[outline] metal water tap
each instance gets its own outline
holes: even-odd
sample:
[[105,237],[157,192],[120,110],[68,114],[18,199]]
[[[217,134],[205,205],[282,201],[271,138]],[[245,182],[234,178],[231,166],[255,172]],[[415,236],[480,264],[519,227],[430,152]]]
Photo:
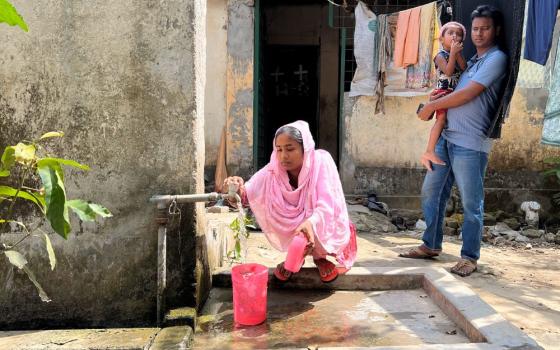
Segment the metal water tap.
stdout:
[[235,200],[236,203],[240,203],[241,202],[241,198],[238,193],[239,187],[238,185],[234,183],[230,183],[228,186],[228,196],[229,200]]
[[228,193],[226,194],[214,192],[203,194],[177,195],[155,195],[150,198],[150,202],[157,203],[158,205],[162,205],[167,206],[174,202],[178,204],[184,203],[199,202],[208,202],[217,201],[221,199],[228,199],[232,201],[241,201],[241,199],[237,192],[239,187],[235,184],[229,184],[228,189]]

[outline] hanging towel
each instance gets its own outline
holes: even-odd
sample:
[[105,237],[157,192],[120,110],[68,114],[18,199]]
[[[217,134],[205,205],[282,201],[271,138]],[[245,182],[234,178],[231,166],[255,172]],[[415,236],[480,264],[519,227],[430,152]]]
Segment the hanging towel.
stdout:
[[419,89],[431,87],[431,74],[433,57],[434,16],[436,9],[436,3],[432,2],[421,7],[419,39],[418,60],[417,64],[408,66],[407,71],[407,76],[406,87],[410,89]]
[[362,95],[371,96],[375,94],[375,89],[377,82],[377,75],[374,66],[374,59],[376,52],[377,45],[375,41],[377,29],[377,19],[375,14],[369,10],[366,4],[360,1],[355,9],[355,18],[356,20],[354,36],[354,54],[357,66],[351,85],[349,95],[352,97]]
[[396,67],[403,67],[404,50],[405,46],[409,20],[410,18],[411,10],[407,10],[403,11],[399,11],[396,29],[395,45],[393,57],[394,65]]
[[560,146],[560,50],[557,50],[555,61],[548,98],[545,110],[543,129],[541,143],[551,145]]
[[395,42],[394,62],[396,67],[405,67],[416,64],[418,61],[418,57],[420,26],[421,7],[416,7],[412,9],[399,12],[397,26],[397,32]]
[[560,0],[530,0],[527,13],[526,40],[525,45],[524,58],[542,65],[546,63],[550,51],[557,12],[560,5]]

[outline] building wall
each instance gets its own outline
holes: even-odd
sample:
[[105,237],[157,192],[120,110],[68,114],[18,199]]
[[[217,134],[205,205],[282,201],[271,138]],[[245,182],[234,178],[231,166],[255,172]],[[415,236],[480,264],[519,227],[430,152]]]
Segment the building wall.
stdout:
[[[345,137],[340,166],[340,171],[346,193],[363,193],[375,192],[381,195],[419,195],[425,171],[419,162],[420,156],[424,152],[432,123],[420,121],[415,114],[418,104],[426,99],[421,97],[386,97],[386,115],[374,115],[375,97],[363,96],[352,98],[345,95]],[[547,97],[546,89],[530,89],[517,87],[510,105],[510,113],[502,130],[502,137],[495,141],[490,157],[485,181],[487,189],[497,193],[486,195],[497,197],[488,201],[499,207],[507,206],[510,210],[514,210],[516,205],[523,200],[539,200],[547,210],[551,208],[550,194],[557,191],[558,186],[554,179],[541,177],[540,173],[546,166],[542,161],[548,156],[560,156],[560,149],[540,143],[544,111]]]
[[229,174],[236,174],[245,178],[249,177],[253,169],[253,72],[254,50],[254,2],[250,0],[228,0],[227,62],[226,83],[226,130],[227,134],[226,153],[226,161]]
[[[207,7],[207,68],[205,108],[205,138],[206,154],[205,165],[213,168],[216,164],[222,131],[226,124],[226,82],[228,17],[226,0],[208,0]],[[213,171],[208,175],[213,176]]]
[[[205,0],[184,0],[169,2],[124,0],[115,2],[78,0],[60,2],[38,0],[33,2],[13,1],[31,29],[28,33],[5,25],[0,26],[3,46],[0,55],[0,147],[11,145],[22,139],[30,139],[50,130],[63,130],[66,134],[62,141],[52,142],[52,151],[58,155],[90,165],[93,170],[86,172],[67,171],[66,184],[68,197],[88,199],[106,205],[115,216],[95,224],[84,224],[72,219],[74,233],[65,241],[56,235],[51,235],[58,266],[51,272],[41,239],[33,239],[21,249],[52,302],[42,303],[27,277],[6,262],[0,263],[0,297],[1,329],[47,325],[53,327],[69,325],[80,326],[140,325],[154,323],[156,314],[157,235],[154,221],[155,207],[147,201],[154,194],[200,192],[203,188],[202,174],[204,163],[204,118],[205,14]],[[174,248],[169,257],[170,303],[194,303],[193,278],[194,255],[193,233],[200,224],[196,220],[200,208],[183,207],[181,228],[170,231],[169,246]],[[15,233],[1,235],[1,241],[17,239],[21,235]],[[35,220],[29,212],[19,211],[23,219]]]

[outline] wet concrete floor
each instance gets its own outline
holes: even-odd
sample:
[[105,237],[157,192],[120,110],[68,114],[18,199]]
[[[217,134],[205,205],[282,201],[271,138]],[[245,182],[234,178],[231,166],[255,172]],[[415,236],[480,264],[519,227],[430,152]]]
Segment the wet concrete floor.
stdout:
[[323,346],[338,347],[381,346],[468,343],[468,338],[431,300],[422,289],[381,291],[341,291],[291,290],[269,290],[267,321],[261,325],[249,327],[235,325],[233,319],[232,293],[230,289],[214,288],[200,316],[194,344],[194,349],[229,349],[300,348]]

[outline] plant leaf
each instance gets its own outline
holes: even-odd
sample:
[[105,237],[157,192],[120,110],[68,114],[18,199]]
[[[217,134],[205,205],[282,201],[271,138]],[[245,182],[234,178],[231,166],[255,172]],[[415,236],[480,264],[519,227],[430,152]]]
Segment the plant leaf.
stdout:
[[40,166],[39,165],[37,170],[44,186],[45,190],[46,212],[46,216],[50,223],[53,230],[66,240],[71,229],[68,216],[68,209],[66,205],[66,197],[63,179],[63,172],[61,166],[57,163],[50,163],[47,165],[44,164]]
[[72,210],[82,221],[94,221],[96,216],[95,211],[94,213],[87,202],[79,199],[70,200],[66,201],[66,206]]
[[15,162],[15,151],[14,147],[10,146],[6,147],[2,155],[1,161],[2,165],[2,169],[6,169],[7,170],[11,169],[11,168]]
[[0,0],[0,23],[6,23],[11,26],[15,26],[16,25],[26,32],[28,31],[27,25],[20,14],[17,11],[7,0]]
[[43,159],[39,159],[37,163],[38,167],[43,166],[48,166],[54,164],[61,164],[63,165],[75,167],[84,170],[90,170],[89,166],[81,164],[75,161],[59,158],[41,158]]
[[17,192],[17,197],[31,201],[38,205],[43,213],[45,212],[45,201],[43,197],[39,194],[35,194],[22,190],[20,190],[18,194],[17,189],[7,186],[0,186],[0,196],[12,197],[16,197]]
[[75,199],[66,201],[66,205],[83,221],[94,221],[98,215],[102,217],[111,217],[112,215],[108,209],[98,204],[92,203],[79,199]]
[[14,148],[15,154],[14,153],[15,159],[16,161],[24,164],[28,164],[35,160],[36,158],[35,154],[36,150],[35,146],[22,143],[18,143]]
[[0,169],[0,177],[8,177],[10,175],[10,171],[5,169]]
[[101,205],[94,203],[89,203],[90,208],[98,215],[102,217],[111,217],[113,216],[111,212],[108,209]]
[[50,302],[51,300],[38,282],[33,272],[29,269],[28,265],[23,267],[24,272],[28,275],[28,277],[35,286],[38,292],[39,292],[39,296],[43,302]]
[[241,257],[241,245],[240,240],[236,240],[235,247],[235,257],[237,258]]
[[557,171],[556,169],[551,169],[541,172],[541,175],[546,176],[556,175]]
[[20,253],[16,251],[12,250],[6,250],[4,252],[8,259],[11,264],[21,269],[27,264],[27,261],[24,256]]
[[10,263],[22,270],[26,273],[28,277],[35,286],[39,293],[40,298],[44,302],[50,302],[51,300],[47,295],[41,286],[36,279],[34,273],[26,266],[28,262],[23,255],[16,251],[12,250],[3,251],[7,257]]
[[51,270],[55,270],[54,269],[56,265],[56,257],[53,249],[52,244],[49,237],[46,233],[42,234],[44,235],[45,242],[50,264],[51,266]]
[[58,132],[48,132],[42,135],[39,139],[40,140],[42,140],[48,138],[58,137],[62,137],[64,136],[64,132],[60,131],[56,131]]

